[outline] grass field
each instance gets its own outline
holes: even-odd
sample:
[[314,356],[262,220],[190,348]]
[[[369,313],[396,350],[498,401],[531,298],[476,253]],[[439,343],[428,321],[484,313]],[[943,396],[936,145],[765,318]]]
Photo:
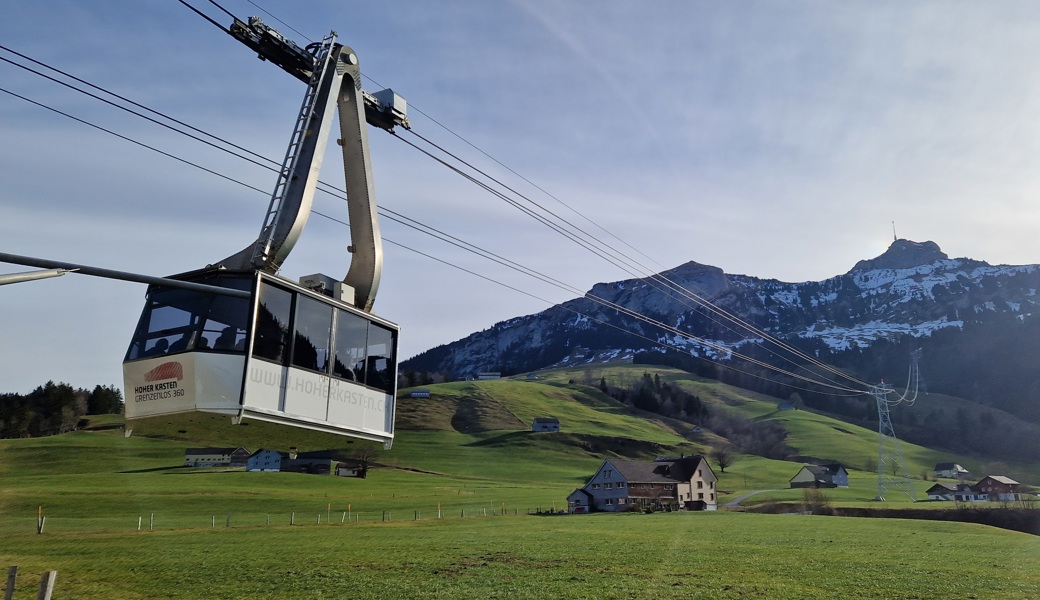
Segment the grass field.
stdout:
[[[805,598],[1040,598],[1040,537],[969,524],[923,521],[718,512],[558,516],[531,514],[565,508],[567,494],[584,483],[605,457],[706,452],[705,439],[666,419],[644,419],[594,389],[566,384],[583,373],[555,373],[540,382],[459,382],[435,387],[436,401],[401,400],[398,437],[367,479],[179,467],[188,446],[228,446],[316,449],[362,443],[300,430],[273,430],[260,423],[230,429],[225,421],[196,416],[143,423],[130,438],[123,437],[118,416],[93,417],[92,429],[49,438],[0,441],[0,567],[18,565],[22,574],[15,599],[33,598],[39,572],[58,570],[55,598]],[[781,419],[801,453],[851,462],[850,488],[826,492],[835,505],[869,505],[877,489],[874,473],[858,470],[855,457],[876,452],[871,432],[805,411],[777,411],[770,400],[665,371],[661,376],[695,390],[706,400],[758,419]],[[751,490],[767,490],[753,500],[799,502],[803,491],[787,489],[800,464],[742,455],[719,479],[720,503]],[[565,430],[558,434],[532,433],[525,428],[535,416],[558,416]],[[644,367],[611,367],[610,376],[638,379]],[[919,465],[934,460],[930,450],[910,447],[906,453]],[[37,511],[42,505],[47,520],[43,535],[36,535]],[[887,507],[913,506],[907,498],[892,498]],[[918,496],[932,483],[917,480]]]
[[[22,574],[58,570],[57,598],[220,598],[224,599],[369,598],[679,598],[867,599],[978,598],[1034,599],[1040,596],[1040,538],[980,526],[934,522],[726,513],[717,512],[535,517],[492,517],[377,523],[227,528],[146,532],[119,532],[4,536],[0,560],[21,566]],[[34,580],[15,598],[32,598]]]

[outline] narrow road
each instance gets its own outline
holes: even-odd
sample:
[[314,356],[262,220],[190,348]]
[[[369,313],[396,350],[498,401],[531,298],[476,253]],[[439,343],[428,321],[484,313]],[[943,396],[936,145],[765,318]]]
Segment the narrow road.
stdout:
[[731,500],[724,505],[724,508],[735,508],[740,507],[741,503],[748,498],[758,494],[766,492],[774,491],[776,490],[760,490],[752,492],[737,497]]

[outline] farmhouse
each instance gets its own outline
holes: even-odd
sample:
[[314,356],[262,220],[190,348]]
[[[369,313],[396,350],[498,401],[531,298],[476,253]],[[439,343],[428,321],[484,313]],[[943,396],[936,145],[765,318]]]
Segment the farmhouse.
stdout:
[[540,417],[533,420],[532,427],[532,432],[560,432],[560,424],[557,418]]
[[989,500],[1004,502],[1021,500],[1020,485],[1018,482],[1004,476],[987,476],[981,480],[975,485],[975,489],[987,496]]
[[952,501],[958,493],[968,493],[970,489],[969,485],[961,483],[944,483],[940,482],[935,484],[930,488],[926,492],[928,500],[945,501]]
[[848,472],[839,462],[825,465],[805,465],[790,481],[790,488],[848,488]]
[[331,450],[322,450],[321,451],[305,452],[297,453],[291,452],[288,459],[283,458],[281,467],[281,471],[325,475],[335,474],[337,461],[333,459]]
[[717,491],[715,486],[717,478],[706,460],[700,456],[687,457],[661,457],[652,462],[607,459],[585,485],[568,496],[569,510],[573,513],[599,511],[618,512],[646,508],[658,510],[717,510]]
[[190,448],[185,450],[185,458],[184,467],[194,467],[245,466],[250,453],[242,446],[233,448]]
[[261,449],[249,456],[246,467],[246,470],[250,472],[277,472],[281,470],[281,464],[283,457],[288,456],[275,450]]
[[951,478],[964,479],[970,476],[970,472],[958,464],[951,462],[945,462],[935,464],[934,475],[937,478]]
[[974,485],[970,485],[962,483],[957,484],[937,483],[927,490],[929,500],[951,500],[959,502],[983,502],[987,501],[1008,502],[1021,500],[1021,487],[1019,483],[1005,476],[987,476]]

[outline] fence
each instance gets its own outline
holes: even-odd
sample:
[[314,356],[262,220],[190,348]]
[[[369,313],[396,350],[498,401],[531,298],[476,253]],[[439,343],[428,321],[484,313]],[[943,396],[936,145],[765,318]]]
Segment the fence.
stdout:
[[[41,574],[41,579],[38,590],[37,600],[50,600],[52,595],[57,575],[57,571],[47,571]],[[18,567],[12,565],[9,569],[5,589],[4,600],[12,600],[15,589]]]
[[[194,514],[172,511],[159,511],[116,517],[42,515],[42,510],[35,519],[35,532],[39,534],[51,533],[118,531],[132,531],[139,532],[252,527],[293,526],[347,526],[365,523],[386,523],[405,520],[416,521],[450,519],[504,517],[519,517],[557,513],[556,503],[552,502],[547,506],[536,506],[527,508],[509,507],[506,503],[490,506],[469,504],[461,505],[437,505],[421,508],[404,508],[397,506],[392,510],[355,510],[350,503],[346,508],[334,507],[331,503],[317,510],[300,510],[285,512],[228,511]],[[8,514],[8,518],[0,519],[0,536],[5,532],[26,531],[23,519]]]

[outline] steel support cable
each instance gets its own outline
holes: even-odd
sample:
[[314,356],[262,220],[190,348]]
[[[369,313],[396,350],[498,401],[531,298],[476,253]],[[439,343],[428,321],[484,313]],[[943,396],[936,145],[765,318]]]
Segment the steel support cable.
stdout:
[[[0,57],[3,61],[98,100],[173,131],[189,137],[217,149],[272,171],[278,171],[274,167],[262,164],[199,137],[183,131],[133,110],[120,105],[87,91],[5,58]],[[0,45],[2,49],[41,66],[51,70],[138,107],[211,138],[216,139],[236,149],[256,157],[273,165],[277,162],[195,127],[160,112],[156,111],[108,90],[90,83],[56,68],[6,47]],[[450,165],[406,140],[402,140],[485,189],[562,234],[608,261],[636,277],[640,276],[606,256],[600,251],[591,247],[586,243],[527,208],[520,205],[486,184]],[[419,138],[486,176],[488,176],[465,161],[460,159],[424,137],[416,134]],[[779,358],[795,364],[792,360],[777,354],[766,348],[770,352]],[[588,233],[579,228],[575,228],[586,236],[591,237]],[[489,177],[498,184],[510,189],[499,181]],[[759,332],[763,337],[772,338],[763,332]],[[581,290],[574,290],[575,294],[582,294]],[[520,196],[525,197],[514,190],[510,190]],[[574,228],[573,224],[563,220],[567,224]],[[560,218],[550,211],[545,211],[554,216]],[[532,203],[540,208],[545,209],[536,203]],[[679,286],[678,291],[686,292]],[[709,307],[714,307],[709,303],[704,304]],[[657,277],[651,274],[651,278]],[[666,281],[668,278],[660,278]]]
[[57,79],[25,65],[19,64],[7,58],[0,56],[0,60],[73,90],[146,120],[174,132],[188,137],[216,149],[266,169],[272,168],[251,158],[241,155],[198,136],[178,129],[170,125],[99,96],[93,93]]
[[[765,339],[805,360],[841,377],[851,380],[862,385],[870,386],[865,382],[861,381],[834,368],[811,356],[800,351],[763,331],[759,330],[750,324],[735,316],[723,311],[714,305],[698,296],[694,295],[695,299],[701,302],[703,306],[715,313],[725,315],[728,320],[752,333],[756,334]],[[618,237],[568,205],[561,200],[499,161],[486,152],[464,139],[449,128],[446,127],[437,120],[420,110],[419,112],[464,142],[489,158],[526,182],[578,215],[620,241],[640,254],[654,262],[650,257],[626,243]],[[545,211],[571,226],[572,228],[582,232],[585,236],[594,239],[602,245],[604,245],[611,249],[615,254],[620,254],[631,262],[637,262],[614,249],[583,230],[577,227],[536,203],[526,198],[530,202]],[[685,294],[687,293],[685,289],[662,277],[653,274],[652,270],[640,265],[645,272],[651,273],[651,278],[660,279],[666,281],[677,289],[680,293]],[[422,136],[416,135],[420,138],[466,165],[480,172],[480,171],[465,161],[433,143]],[[261,8],[250,0],[246,0],[279,22],[288,27],[305,38],[306,36],[271,13]],[[178,0],[183,4],[216,26],[223,31],[228,31],[223,27],[193,7],[182,0]],[[209,0],[209,2],[224,12],[233,19],[238,19],[235,16],[214,0]],[[770,353],[791,363],[796,364],[793,360],[788,359],[777,354],[770,349],[766,348]],[[512,189],[485,174],[483,174],[507,189]],[[593,249],[582,242],[582,245],[591,251]],[[499,194],[502,199],[512,203],[512,202]],[[557,228],[550,225],[547,222],[541,221],[551,227],[558,230]],[[607,259],[610,262],[618,266],[613,260]],[[518,195],[523,196],[514,190],[510,190]],[[804,368],[804,365],[795,365]],[[595,252],[604,258],[602,254]],[[533,217],[533,213],[529,213]],[[577,242],[577,238],[573,240]],[[627,269],[623,269],[630,273]]]
[[[705,358],[679,348],[665,344],[660,341],[589,314],[584,313],[561,303],[555,303],[531,293],[424,252],[384,237],[384,241],[463,272],[548,304],[552,308],[558,308],[629,335],[645,340],[668,350],[687,354],[696,358]],[[791,383],[782,382],[723,363],[706,359],[722,368],[754,378],[798,390],[833,397],[857,397],[864,394],[855,390],[848,394],[836,394],[798,386]],[[313,214],[348,227],[348,222],[315,210]],[[429,235],[429,233],[415,226],[390,217],[390,219]],[[471,249],[449,240],[442,240],[472,253]],[[739,355],[723,347],[728,354]],[[796,379],[813,382],[796,375]]]
[[199,16],[201,17],[226,33],[228,33],[228,29],[184,0],[178,0],[181,4],[188,8]]
[[[103,93],[118,99],[131,105],[179,125],[199,134],[218,141],[239,151],[280,167],[278,162],[214,134],[208,132],[160,111],[151,108],[110,90],[92,83],[55,67],[0,44],[0,49],[42,67]],[[147,118],[142,115],[111,102],[86,93],[82,90],[49,77],[20,65],[16,65],[33,73],[47,78],[50,80],[100,100],[142,118]],[[166,127],[184,135],[185,133],[174,128],[164,125]]]
[[[471,142],[427,113],[410,103],[409,108],[417,112],[464,143],[525,182],[577,215],[597,228],[663,269],[662,265],[612,232],[575,209],[561,199],[535,183]],[[364,74],[362,75],[378,86],[383,87],[379,82]]]
[[[668,332],[690,340],[700,344],[764,367],[805,381],[826,387],[843,391],[856,391],[817,381],[776,367],[767,363],[745,356],[738,352],[726,347],[686,333],[621,306],[588,294],[587,297],[593,301],[618,311],[623,312],[637,319],[660,328]],[[180,158],[112,131],[88,122],[63,112],[9,91],[5,89],[0,88],[0,90],[36,105],[62,115],[120,138],[174,159],[189,165],[218,176],[253,190],[262,194],[266,194],[266,191],[223,175],[217,172]],[[557,285],[566,291],[577,294],[583,293],[578,289],[561,282],[548,281],[542,277],[543,281]],[[525,270],[530,271],[528,275],[538,278],[540,274],[532,270],[524,268]],[[658,340],[650,340],[657,344],[662,343]],[[412,227],[422,231],[423,230],[416,227]],[[131,111],[132,114],[138,114]],[[327,217],[327,215],[321,215]]]
[[[414,131],[408,132],[470,168],[557,219],[611,251],[615,256],[619,256],[642,271],[642,275],[638,275],[626,269],[628,273],[641,278],[648,278],[656,282],[664,282],[666,287],[698,303],[706,309],[715,313],[747,331],[770,341],[779,347],[827,371],[853,381],[861,385],[869,386],[869,384],[852,377],[780,340],[740,318],[716,306],[709,301],[687,290],[677,283],[662,275],[653,273],[651,269],[573,224],[461,158]],[[794,364],[790,359],[784,359]]]
[[624,266],[615,261],[612,257],[606,255],[583,240],[518,202],[510,198],[505,194],[495,189],[486,183],[467,173],[443,159],[436,156],[431,152],[391,132],[395,138],[408,145],[445,167],[506,202],[536,220],[619,268],[626,270]]
[[272,13],[257,4],[251,0],[245,0],[250,4],[276,21],[296,33],[309,42],[315,41],[276,16]]
[[[685,305],[681,300],[665,291],[670,290],[696,302],[702,307],[720,316],[751,333],[768,340],[777,346],[831,373],[865,386],[869,385],[798,350],[730,313],[719,308],[703,298],[690,292],[678,284],[660,275],[652,274],[646,275],[647,268],[598,239],[594,238],[600,245],[605,246],[615,254],[619,254],[630,263],[634,262],[643,269],[643,274],[635,273],[578,238],[568,233],[564,235],[635,277],[657,283],[664,282],[666,287],[653,286],[658,290]],[[519,206],[517,202],[507,198],[504,193],[494,190],[490,186],[442,160],[431,153],[404,139],[397,137],[413,147],[540,221],[548,225],[547,220],[529,209]],[[479,173],[572,227],[588,237],[588,233],[572,224],[477,168],[411,130],[412,134],[445,153]],[[806,367],[763,346],[763,348],[775,356],[801,368]],[[736,333],[733,329],[712,319],[716,323]],[[819,378],[825,375],[806,369]],[[549,226],[558,231],[559,227],[554,224]]]
[[0,91],[42,108],[119,138],[126,141],[206,172],[255,191],[266,194],[269,192],[200,165],[118,133],[41,103],[1,87]]
[[210,4],[214,5],[228,16],[238,21],[237,17],[214,0],[209,0]]

